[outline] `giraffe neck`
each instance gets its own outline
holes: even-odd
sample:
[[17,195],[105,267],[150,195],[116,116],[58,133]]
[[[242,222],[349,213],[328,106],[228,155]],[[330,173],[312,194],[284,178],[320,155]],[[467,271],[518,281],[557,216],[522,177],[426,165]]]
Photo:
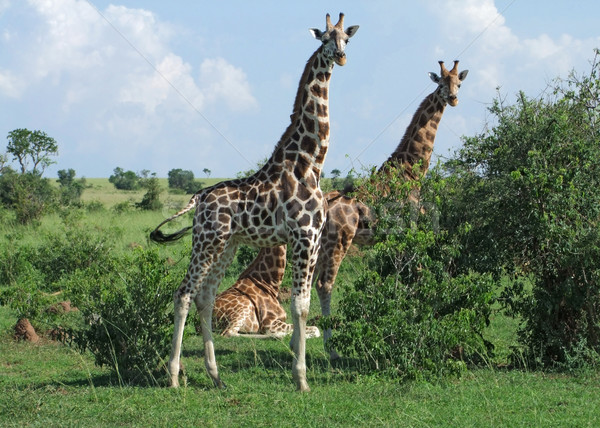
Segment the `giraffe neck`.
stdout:
[[414,114],[410,123],[404,135],[396,149],[388,159],[381,167],[380,171],[389,165],[402,166],[406,167],[405,174],[411,174],[412,166],[421,161],[420,172],[424,174],[428,169],[430,160],[439,123],[443,114],[446,104],[439,93],[438,88],[424,99]]
[[276,146],[272,156],[265,166],[267,170],[275,165],[275,171],[287,170],[298,180],[318,184],[329,143],[329,104],[328,99],[330,78],[334,63],[331,59],[324,57],[321,46],[309,59],[300,80],[290,124]]
[[248,279],[261,288],[276,297],[279,290],[279,286],[283,279],[285,273],[286,261],[286,245],[281,246],[262,248],[255,259],[239,277],[238,281],[242,279]]

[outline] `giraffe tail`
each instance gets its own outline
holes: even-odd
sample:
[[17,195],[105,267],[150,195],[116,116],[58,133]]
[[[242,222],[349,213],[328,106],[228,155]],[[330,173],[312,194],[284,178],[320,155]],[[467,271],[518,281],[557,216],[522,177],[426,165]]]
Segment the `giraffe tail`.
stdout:
[[192,226],[186,227],[174,233],[166,234],[159,230],[163,225],[183,215],[193,209],[197,204],[197,200],[198,194],[195,194],[190,200],[186,207],[181,210],[175,214],[163,221],[150,233],[150,239],[155,242],[160,243],[166,243],[173,242],[181,238],[189,232],[192,228]]

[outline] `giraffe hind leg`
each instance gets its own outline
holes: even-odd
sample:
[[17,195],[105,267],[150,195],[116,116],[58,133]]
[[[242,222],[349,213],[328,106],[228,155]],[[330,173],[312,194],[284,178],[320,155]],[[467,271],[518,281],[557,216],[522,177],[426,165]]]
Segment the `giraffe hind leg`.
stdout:
[[216,387],[223,388],[226,386],[219,376],[214,349],[214,343],[212,333],[212,315],[217,288],[221,281],[236,252],[237,246],[231,244],[226,246],[220,257],[214,261],[207,275],[202,293],[197,293],[195,300],[198,312],[201,318],[201,329],[204,343],[205,365],[208,374]]

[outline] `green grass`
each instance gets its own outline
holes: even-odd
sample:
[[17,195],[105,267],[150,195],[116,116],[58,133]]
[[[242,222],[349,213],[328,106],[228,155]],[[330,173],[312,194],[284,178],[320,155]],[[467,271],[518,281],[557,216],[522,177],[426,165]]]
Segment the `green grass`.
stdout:
[[222,377],[229,387],[224,390],[212,389],[204,370],[201,339],[193,336],[184,342],[183,359],[186,369],[186,383],[178,390],[161,387],[134,387],[121,385],[109,371],[94,366],[91,356],[79,354],[67,347],[50,342],[39,344],[18,343],[13,341],[7,328],[15,320],[9,310],[0,307],[0,425],[5,427],[20,426],[200,426],[396,426],[417,427],[494,426],[538,426],[591,427],[600,424],[600,377],[596,374],[570,376],[492,369],[475,370],[462,379],[438,383],[399,383],[371,376],[361,376],[349,360],[332,366],[324,355],[320,339],[308,340],[308,378],[312,391],[306,394],[295,393],[290,374],[291,358],[286,341],[271,341],[216,337],[217,356]]
[[[361,375],[357,361],[346,358],[332,365],[323,350],[321,338],[307,341],[308,379],[312,392],[305,394],[295,393],[291,375],[291,356],[287,340],[276,341],[215,337],[216,353],[222,379],[229,387],[224,390],[213,389],[204,369],[202,339],[192,333],[183,343],[184,381],[181,388],[174,390],[161,386],[124,386],[109,369],[95,367],[92,354],[81,354],[66,346],[44,339],[38,344],[15,342],[11,336],[17,315],[7,307],[0,306],[0,427],[45,426],[83,426],[87,427],[126,426],[154,427],[169,426],[275,426],[338,427],[357,426],[450,427],[549,426],[572,427],[600,426],[600,373],[591,371],[566,375],[505,369],[510,347],[516,344],[517,321],[495,311],[485,337],[496,345],[496,357],[486,368],[473,370],[463,377],[434,383],[416,382],[399,383],[382,377]],[[146,239],[148,232],[176,209],[166,208],[161,212],[129,211],[119,214],[109,208],[128,198],[138,201],[144,193],[115,191],[106,179],[87,179],[92,186],[84,192],[84,200],[100,200],[108,208],[94,212],[81,211],[80,223],[101,233],[111,233],[118,237],[117,251],[128,251],[136,245],[150,245]],[[0,245],[35,245],[43,234],[52,233],[64,227],[62,218],[56,213],[44,218],[38,227],[21,227],[8,222],[0,223]],[[361,259],[359,254],[345,260],[340,270],[332,305],[334,312],[342,284],[349,284],[361,270]],[[187,266],[191,238],[187,237],[179,245],[162,247],[164,254]],[[220,289],[232,284],[243,267],[233,266]],[[310,317],[319,314],[319,306],[313,290]],[[174,229],[190,222],[190,218],[183,218],[179,224],[168,225]],[[167,195],[163,197],[181,198],[184,203],[190,195]],[[289,272],[284,283],[290,283]],[[164,385],[165,377],[157,380]]]
[[[113,184],[109,182],[107,178],[86,178],[86,183],[88,187],[84,191],[81,199],[84,202],[98,201],[108,208],[122,202],[140,202],[145,192],[144,189],[133,191],[126,191],[116,189]],[[174,203],[181,204],[188,201],[191,195],[170,193],[168,189],[168,179],[164,178],[159,178],[160,184],[163,191],[161,195],[161,201],[166,204]],[[205,178],[200,180],[205,187],[215,184],[226,179],[218,178]]]

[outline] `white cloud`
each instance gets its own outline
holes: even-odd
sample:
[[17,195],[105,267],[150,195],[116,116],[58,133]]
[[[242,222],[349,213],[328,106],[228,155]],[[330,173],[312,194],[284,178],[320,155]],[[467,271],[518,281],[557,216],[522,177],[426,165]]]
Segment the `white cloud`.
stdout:
[[250,109],[256,107],[257,103],[252,94],[244,72],[230,64],[222,58],[207,59],[201,64],[199,77],[202,87],[205,89],[207,98],[211,101],[221,99],[233,110],[239,111]]
[[[592,56],[592,49],[599,43],[600,37],[593,40],[579,40],[570,35],[566,34],[554,38],[544,33],[532,38],[522,39],[515,34],[497,8],[494,0],[439,0],[430,4],[432,12],[437,16],[443,32],[435,51],[450,55],[455,55],[462,50],[462,62],[470,69],[473,76],[465,87],[466,91],[481,100],[490,100],[498,86],[510,93],[540,86],[540,80],[547,82],[554,77],[563,76],[577,64],[579,58]],[[447,52],[450,45],[454,52]]]
[[22,80],[17,78],[11,71],[7,70],[0,70],[0,92],[11,98],[18,98],[21,92],[21,88],[24,84]]
[[[29,4],[39,19],[36,32],[30,36],[20,35],[23,45],[18,49],[29,53],[19,61],[13,61],[12,68],[0,70],[0,93],[12,97],[17,97],[30,87],[45,85],[63,86],[64,99],[58,100],[66,111],[72,111],[73,105],[89,102],[109,104],[121,103],[136,104],[148,114],[153,113],[157,107],[179,97],[179,104],[187,106],[181,95],[199,110],[208,102],[224,99],[230,109],[243,111],[256,105],[244,71],[229,64],[224,58],[205,59],[199,71],[201,89],[195,80],[192,66],[170,50],[169,42],[174,30],[170,25],[160,22],[151,11],[111,5],[104,11],[95,10],[91,4],[82,0],[29,0]],[[8,33],[4,33],[4,43],[8,45]]]

